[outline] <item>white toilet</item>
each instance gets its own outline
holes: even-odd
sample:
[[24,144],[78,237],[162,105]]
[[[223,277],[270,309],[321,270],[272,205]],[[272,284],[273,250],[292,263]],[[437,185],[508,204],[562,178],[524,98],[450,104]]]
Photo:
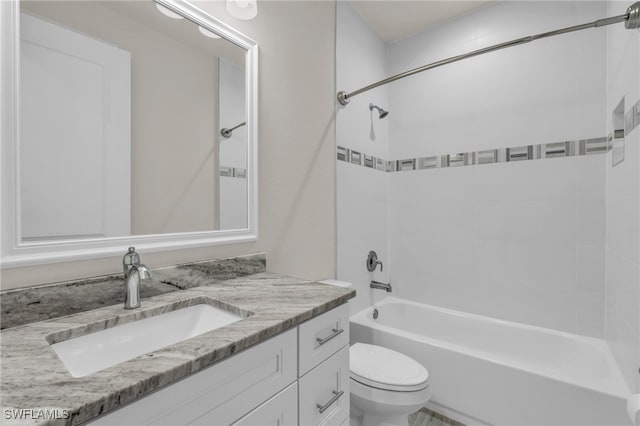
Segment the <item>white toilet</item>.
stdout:
[[356,343],[350,347],[350,379],[351,425],[375,426],[382,425],[404,426],[408,425],[408,415],[424,407],[431,395],[428,371],[420,364],[411,358],[396,351],[383,347],[361,343]]
[[[355,343],[350,348],[350,426],[408,426],[408,415],[424,407],[431,396],[428,371],[419,363],[413,359],[401,353],[384,347],[362,343]],[[342,287],[351,287],[352,283],[336,280],[319,281],[326,284]]]

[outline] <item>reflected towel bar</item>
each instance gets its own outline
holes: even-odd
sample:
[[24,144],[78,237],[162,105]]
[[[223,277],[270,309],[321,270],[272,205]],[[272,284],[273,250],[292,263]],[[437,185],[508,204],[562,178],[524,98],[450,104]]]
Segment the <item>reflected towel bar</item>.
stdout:
[[247,122],[243,122],[230,129],[228,128],[222,128],[220,131],[221,136],[222,136],[225,138],[230,138],[232,135],[233,131],[240,127],[245,126]]

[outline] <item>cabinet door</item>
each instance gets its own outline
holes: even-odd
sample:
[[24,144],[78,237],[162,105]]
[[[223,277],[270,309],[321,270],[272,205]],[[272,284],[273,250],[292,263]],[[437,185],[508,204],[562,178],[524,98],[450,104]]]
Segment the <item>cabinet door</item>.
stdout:
[[297,364],[295,347],[297,342],[296,330],[290,330],[210,367],[155,392],[92,422],[95,425],[136,425],[140,424],[167,425],[201,424],[214,425],[229,425],[295,381]]
[[233,424],[233,426],[296,426],[298,418],[298,387],[297,382],[291,385],[269,400]]
[[304,323],[299,326],[299,368],[298,377],[302,376],[310,370],[349,343],[349,308],[348,304],[344,304]]
[[341,425],[349,415],[349,349],[347,345],[338,352],[323,362],[299,379],[299,411],[300,425],[308,426],[313,425]]

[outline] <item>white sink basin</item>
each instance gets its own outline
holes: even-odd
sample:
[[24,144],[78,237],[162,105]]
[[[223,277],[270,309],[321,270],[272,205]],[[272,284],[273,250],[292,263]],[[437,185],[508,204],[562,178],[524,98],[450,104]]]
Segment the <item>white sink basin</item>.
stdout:
[[57,354],[73,377],[82,377],[134,358],[241,320],[242,316],[205,304],[198,304],[189,307],[161,314],[57,343],[51,345]]

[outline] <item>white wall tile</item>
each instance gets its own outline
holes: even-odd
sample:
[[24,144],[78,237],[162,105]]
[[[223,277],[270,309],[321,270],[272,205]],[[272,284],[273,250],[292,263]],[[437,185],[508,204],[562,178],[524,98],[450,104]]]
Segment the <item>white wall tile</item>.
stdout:
[[[336,48],[336,89],[349,92],[387,76],[386,63],[386,46],[362,20],[348,2],[337,2],[337,36],[338,42]],[[337,114],[336,127],[336,141],[337,145],[385,158],[388,158],[388,119],[378,119],[375,111],[371,112],[368,106],[370,102],[389,110],[386,85],[353,98],[347,108],[340,107]]]
[[[497,317],[602,337],[604,328],[605,155],[598,155],[391,174],[389,189],[389,222],[392,277],[403,297]],[[396,159],[606,136],[606,36],[602,30],[554,38],[469,59],[398,81],[390,87],[389,156]],[[606,14],[603,2],[502,2],[390,46],[388,53],[391,74],[470,50],[518,37],[597,19]],[[586,278],[582,265],[593,273]]]
[[638,208],[637,197],[629,196],[627,197],[608,197],[607,202],[607,247],[617,252],[622,256],[630,260],[637,260],[640,256],[638,248],[638,221],[633,219],[638,218]]
[[604,338],[604,321],[603,323],[605,305],[604,300],[604,293],[600,291],[592,292],[579,292],[576,301],[576,332],[582,334],[600,338]]
[[[610,153],[607,157],[606,174],[606,257],[605,336],[631,393],[640,392],[640,295],[640,128],[636,129],[625,137],[625,157],[623,162],[612,168]],[[637,30],[629,31],[617,25],[607,27],[607,120],[608,132],[612,131],[611,115],[621,98],[625,98],[625,113],[640,97],[640,36]],[[607,6],[607,15],[616,15],[624,13],[629,5],[620,1],[608,1]]]
[[559,159],[528,161],[512,164],[504,163],[492,164],[475,167],[474,186],[474,196],[477,200],[494,201],[529,201],[564,200],[573,198],[573,193],[576,189],[578,176],[574,172],[579,165],[580,159],[574,158],[564,158]]
[[[576,248],[576,279],[577,289],[592,292],[604,293],[603,283],[605,282],[605,251],[603,246],[595,245],[578,245]],[[601,318],[605,318],[602,314]],[[603,305],[604,308],[604,300]]]
[[[337,278],[353,283],[357,295],[350,305],[351,313],[357,312],[386,296],[385,292],[369,289],[370,280],[388,281],[391,268],[388,250],[388,173],[347,163],[343,161],[337,161],[337,266]],[[347,2],[337,2],[337,43],[336,62],[337,72],[336,81],[337,89],[350,91],[386,76],[386,66],[385,45],[365,23]],[[382,87],[352,99],[348,107],[339,109],[336,118],[336,145],[386,159],[388,155],[388,119],[378,119],[376,111],[370,112],[368,106],[370,101],[388,110],[387,87]],[[383,263],[384,271],[367,272],[365,261],[370,250],[375,250]]]
[[[339,278],[356,280],[359,296],[355,304],[362,308],[386,294],[367,289],[372,275],[359,265],[372,247],[385,262],[385,273],[375,279],[392,280],[395,295],[429,303],[607,339],[631,390],[639,391],[640,327],[640,126],[626,138],[625,162],[611,169],[611,155],[600,155],[386,174],[338,162]],[[611,112],[624,95],[627,111],[640,97],[640,36],[617,26],[565,35],[478,57],[420,74],[354,98],[350,106],[337,112],[337,144],[390,159],[398,159],[599,137],[611,132]],[[338,89],[350,90],[402,71],[502,41],[624,13],[629,2],[501,2],[405,40],[384,47],[347,4],[338,1]],[[367,103],[375,102],[392,112],[386,120],[372,120]],[[387,193],[376,188],[387,184]]]
[[[391,155],[402,159],[412,152],[422,151],[422,155],[558,141],[575,138],[588,138],[602,136],[605,117],[604,110],[606,65],[602,59],[606,48],[604,31],[586,31],[536,42],[461,61],[398,81],[389,92],[390,102],[398,118],[390,121],[393,142],[390,146]],[[389,52],[389,66],[391,74],[490,44],[599,18],[606,13],[602,2],[503,2],[392,45]],[[483,37],[486,43],[473,43],[476,37]]]
[[638,374],[638,360],[640,360],[640,346],[638,342],[640,335],[640,315],[638,311],[638,305],[640,301],[640,287],[637,282],[640,278],[640,269],[637,264],[624,258],[612,250],[607,250],[607,280],[606,303],[606,323],[605,328],[606,338],[627,383],[632,393],[637,393],[640,386]]
[[[373,237],[365,239],[339,242],[338,247],[338,266],[337,275],[338,279],[352,283],[357,294],[355,299],[350,300],[350,305],[351,315],[369,306],[385,297],[387,293],[383,291],[370,289],[369,284],[372,279],[383,282],[388,282],[388,274],[386,267],[388,264],[387,243],[386,236],[379,238]],[[369,250],[375,250],[380,258],[384,262],[385,271],[381,273],[379,268],[374,272],[368,272],[365,266],[365,263]]]

